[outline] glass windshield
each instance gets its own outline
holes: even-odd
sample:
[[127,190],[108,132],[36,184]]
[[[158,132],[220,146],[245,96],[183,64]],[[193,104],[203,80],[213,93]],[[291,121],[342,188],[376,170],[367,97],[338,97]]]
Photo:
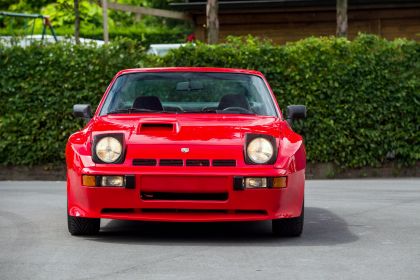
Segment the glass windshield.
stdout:
[[101,115],[143,112],[178,113],[198,113],[237,114],[251,114],[271,116],[277,116],[271,96],[263,80],[258,76],[243,74],[196,72],[168,72],[164,73],[130,73],[118,77],[106,99],[101,111]]

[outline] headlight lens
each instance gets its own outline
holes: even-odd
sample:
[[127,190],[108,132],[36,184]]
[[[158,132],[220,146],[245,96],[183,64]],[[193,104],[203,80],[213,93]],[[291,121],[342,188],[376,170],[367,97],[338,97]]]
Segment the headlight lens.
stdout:
[[272,144],[267,139],[260,137],[254,139],[248,144],[247,149],[247,154],[250,160],[255,163],[259,164],[263,164],[269,162],[272,157],[274,153],[274,150]]
[[116,138],[109,136],[110,137],[105,137],[101,139],[100,139],[96,145],[96,154],[98,158],[102,161],[107,163],[111,163],[117,161],[120,157],[122,153],[122,144]]

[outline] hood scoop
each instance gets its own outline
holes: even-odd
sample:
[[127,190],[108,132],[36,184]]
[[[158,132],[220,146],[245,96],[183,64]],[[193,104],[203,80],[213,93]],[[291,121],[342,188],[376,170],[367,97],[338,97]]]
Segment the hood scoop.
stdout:
[[143,134],[162,135],[173,134],[178,132],[179,128],[179,127],[176,122],[163,122],[156,121],[152,122],[141,122],[138,127],[137,134]]

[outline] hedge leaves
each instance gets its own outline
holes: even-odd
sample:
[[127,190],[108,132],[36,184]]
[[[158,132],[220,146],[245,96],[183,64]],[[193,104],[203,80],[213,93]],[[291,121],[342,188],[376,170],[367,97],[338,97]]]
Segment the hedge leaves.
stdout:
[[420,49],[420,44],[414,41],[401,40],[387,41],[371,35],[361,35],[353,41],[334,38],[311,38],[281,46],[251,38],[230,38],[227,43],[214,46],[198,43],[171,52],[163,58],[147,56],[137,42],[126,40],[102,47],[73,46],[60,44],[44,46],[34,46],[24,49],[18,47],[8,48],[0,47],[0,164],[34,164],[63,162],[66,139],[70,134],[81,127],[82,123],[71,116],[72,105],[76,103],[91,103],[95,108],[113,75],[123,68],[160,66],[212,66],[254,69],[261,71],[268,79],[284,112],[288,104],[305,104],[308,109],[308,119],[295,124],[296,130],[304,135],[307,147],[308,160],[312,162],[332,162],[344,167],[379,166],[389,160],[394,160],[400,164],[411,165],[420,160]]

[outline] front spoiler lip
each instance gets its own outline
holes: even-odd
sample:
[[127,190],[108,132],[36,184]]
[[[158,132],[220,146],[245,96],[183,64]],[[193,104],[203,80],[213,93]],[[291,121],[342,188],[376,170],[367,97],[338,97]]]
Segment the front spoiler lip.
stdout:
[[101,214],[101,218],[109,219],[126,220],[134,220],[156,222],[220,222],[243,221],[260,221],[274,219],[267,215],[258,215],[246,214],[242,215],[234,214],[190,214],[186,215],[174,214],[161,214],[149,214],[145,215],[139,214],[126,215],[118,214]]
[[[294,217],[288,213],[267,214],[269,213],[261,214],[245,213],[241,214],[227,213],[220,214],[214,213],[209,214],[199,213],[190,213],[186,214],[172,213],[149,213],[145,214],[141,213],[119,214],[120,213],[104,214],[103,213],[93,216],[96,218],[139,221],[162,222],[218,222],[251,221],[260,221],[284,218],[289,218]],[[71,216],[78,216],[87,217],[90,215],[81,214],[81,209],[74,207],[68,211]]]

